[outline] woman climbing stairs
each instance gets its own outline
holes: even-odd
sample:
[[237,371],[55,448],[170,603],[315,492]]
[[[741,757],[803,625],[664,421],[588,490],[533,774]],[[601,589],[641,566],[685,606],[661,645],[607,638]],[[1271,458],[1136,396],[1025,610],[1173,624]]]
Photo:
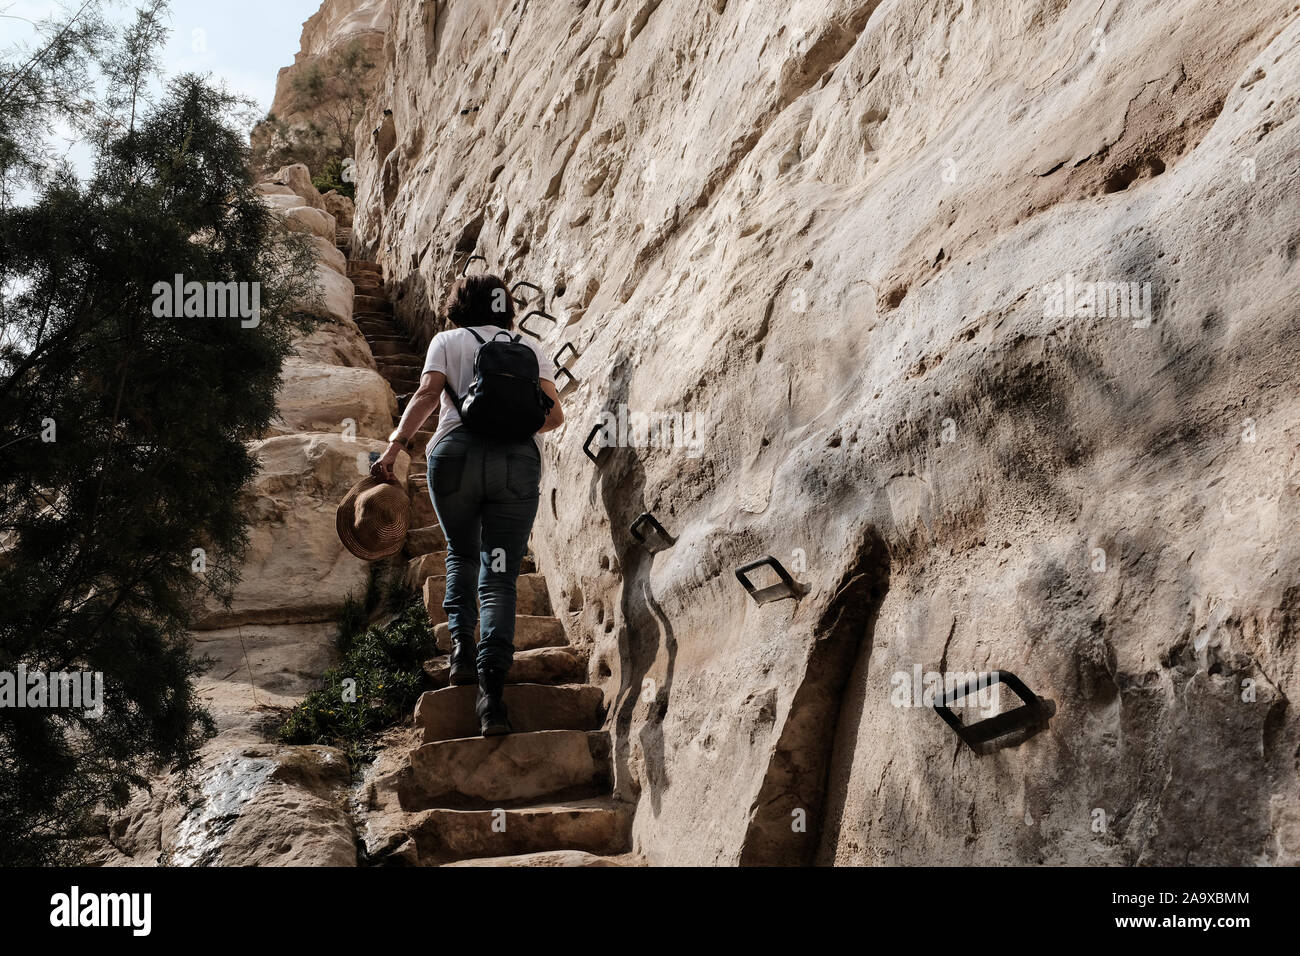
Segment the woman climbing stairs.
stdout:
[[[630,861],[632,805],[613,799],[603,689],[586,683],[586,656],[568,643],[563,623],[552,614],[545,578],[526,555],[519,578],[514,664],[508,676],[505,697],[514,733],[489,739],[479,735],[474,686],[448,686],[450,635],[443,607],[446,545],[428,494],[424,452],[437,421],[431,418],[416,435],[408,475],[411,515],[406,547],[408,583],[421,591],[440,654],[424,666],[433,689],[422,694],[413,715],[420,741],[400,773],[395,788],[404,818],[400,827],[414,851],[406,853],[405,862],[423,865],[620,865]],[[423,357],[393,317],[378,263],[349,259],[348,273],[356,287],[353,318],[372,348],[381,374],[391,383],[401,407],[418,386]]]

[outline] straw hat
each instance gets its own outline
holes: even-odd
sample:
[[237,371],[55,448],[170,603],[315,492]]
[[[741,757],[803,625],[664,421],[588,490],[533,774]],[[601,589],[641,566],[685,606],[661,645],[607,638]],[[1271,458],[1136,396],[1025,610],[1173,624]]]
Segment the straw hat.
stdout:
[[407,534],[409,518],[409,504],[406,491],[399,484],[387,483],[369,475],[352,487],[338,506],[336,514],[336,527],[339,538],[347,550],[358,558],[369,561],[377,560],[393,554],[402,548]]

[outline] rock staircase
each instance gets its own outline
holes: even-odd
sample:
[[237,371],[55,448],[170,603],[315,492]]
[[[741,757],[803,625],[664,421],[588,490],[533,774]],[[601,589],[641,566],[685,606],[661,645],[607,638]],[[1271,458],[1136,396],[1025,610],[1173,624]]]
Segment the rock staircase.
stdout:
[[[419,698],[414,716],[418,744],[393,779],[399,809],[384,822],[378,842],[392,851],[378,854],[391,861],[417,865],[568,866],[624,865],[637,862],[626,854],[631,842],[632,805],[611,798],[610,749],[601,688],[586,683],[586,656],[568,643],[562,622],[552,614],[545,578],[526,555],[518,582],[516,652],[505,695],[514,734],[500,737],[480,737],[474,708],[476,687],[448,685],[450,634],[442,605],[446,579],[446,545],[428,494],[424,452],[437,420],[432,417],[416,435],[408,478],[412,528],[405,543],[408,583],[422,594],[440,654],[424,665],[432,689]],[[370,345],[380,372],[390,383],[403,407],[418,385],[423,358],[393,317],[378,263],[349,258],[348,273],[355,285],[354,319]]]

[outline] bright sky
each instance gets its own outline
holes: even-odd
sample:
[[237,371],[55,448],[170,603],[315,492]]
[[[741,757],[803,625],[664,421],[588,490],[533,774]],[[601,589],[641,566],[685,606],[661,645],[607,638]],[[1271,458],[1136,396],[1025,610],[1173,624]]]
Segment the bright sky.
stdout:
[[[322,5],[319,0],[170,0],[171,32],[160,59],[164,77],[186,72],[210,73],[222,79],[229,90],[247,95],[258,103],[260,116],[270,110],[278,69],[292,63],[299,46],[302,23]],[[37,39],[33,24],[61,10],[78,9],[82,0],[0,0],[0,52],[21,44],[33,47]],[[70,136],[70,130],[60,124],[47,140],[84,176],[90,172],[90,149]],[[133,20],[135,5],[128,0],[111,0],[104,5],[109,18],[124,24]]]
[[[245,93],[259,104],[262,115],[270,109],[278,69],[291,63],[299,47],[302,23],[321,6],[321,0],[171,0],[171,33],[160,63],[166,76],[188,71],[209,72],[223,79],[231,90]],[[80,6],[77,0],[56,3],[51,0],[0,0],[0,50],[35,39],[32,26],[14,16],[37,22],[62,8]],[[107,8],[113,19],[125,23],[133,17],[134,5],[126,0],[117,0]]]

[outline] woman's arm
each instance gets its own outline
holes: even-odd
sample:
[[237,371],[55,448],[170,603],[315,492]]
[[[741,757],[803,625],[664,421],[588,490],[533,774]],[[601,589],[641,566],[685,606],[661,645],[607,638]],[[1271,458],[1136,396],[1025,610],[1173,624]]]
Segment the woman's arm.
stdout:
[[393,467],[401,451],[407,450],[407,444],[438,406],[446,380],[443,372],[431,371],[424,374],[417,390],[409,400],[397,427],[389,436],[390,442],[380,459],[372,466],[371,475],[389,483],[396,481]]
[[559,427],[564,421],[564,414],[556,388],[553,382],[544,379],[540,381],[543,392],[552,399],[553,404],[542,427],[539,429],[539,433],[547,432]]

